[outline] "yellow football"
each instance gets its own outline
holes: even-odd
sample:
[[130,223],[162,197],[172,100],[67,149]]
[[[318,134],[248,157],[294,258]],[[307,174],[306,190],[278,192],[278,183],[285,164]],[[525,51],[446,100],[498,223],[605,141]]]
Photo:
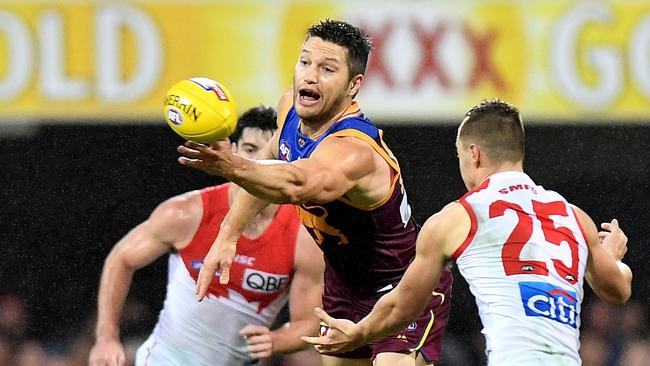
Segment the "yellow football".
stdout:
[[197,77],[180,81],[173,85],[166,94],[164,100],[164,117],[170,127],[179,135],[186,139],[204,143],[209,143],[230,136],[235,130],[237,123],[237,114],[235,101],[229,91],[221,84],[211,79],[203,77]]

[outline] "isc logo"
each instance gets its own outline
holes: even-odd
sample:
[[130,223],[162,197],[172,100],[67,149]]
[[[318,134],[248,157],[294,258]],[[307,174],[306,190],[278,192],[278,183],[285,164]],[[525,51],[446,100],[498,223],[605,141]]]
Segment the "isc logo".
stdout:
[[251,269],[247,268],[244,273],[242,288],[248,291],[260,293],[271,293],[279,291],[285,286],[288,281],[288,275],[279,275]]
[[542,282],[520,282],[519,285],[522,302],[526,316],[539,316],[547,318],[572,327],[577,329],[577,297],[575,292],[571,291]]

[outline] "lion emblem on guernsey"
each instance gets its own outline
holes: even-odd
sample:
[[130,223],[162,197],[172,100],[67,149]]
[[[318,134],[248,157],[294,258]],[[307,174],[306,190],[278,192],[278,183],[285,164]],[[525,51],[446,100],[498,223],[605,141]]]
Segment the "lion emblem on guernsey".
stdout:
[[312,206],[304,205],[298,207],[299,216],[303,224],[319,246],[328,245],[348,244],[349,242],[348,238],[339,230],[327,223],[327,218],[329,214],[326,208],[316,205]]

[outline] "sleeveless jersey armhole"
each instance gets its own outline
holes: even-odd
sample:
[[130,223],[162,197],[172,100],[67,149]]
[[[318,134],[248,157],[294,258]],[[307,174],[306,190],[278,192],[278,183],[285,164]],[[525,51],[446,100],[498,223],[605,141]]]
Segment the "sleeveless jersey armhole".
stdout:
[[[370,205],[358,205],[343,196],[339,200],[355,208],[369,211],[377,208],[383,205],[393,194],[396,184],[399,180],[401,172],[396,160],[392,157],[392,153],[383,148],[374,140],[369,136],[355,129],[345,129],[336,132],[330,135],[336,137],[355,137],[369,144],[373,149],[376,152],[387,162],[391,170],[391,185],[386,195],[379,201]],[[382,145],[384,145],[382,140]]]
[[470,204],[464,198],[460,198],[457,202],[461,204],[464,208],[470,218],[471,224],[469,232],[467,236],[463,242],[454,252],[450,257],[455,261],[460,257],[474,239],[477,229],[478,223],[476,215]]

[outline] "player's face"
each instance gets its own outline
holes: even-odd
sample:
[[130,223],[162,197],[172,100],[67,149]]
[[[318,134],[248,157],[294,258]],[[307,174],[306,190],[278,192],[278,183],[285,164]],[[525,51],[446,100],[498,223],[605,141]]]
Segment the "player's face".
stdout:
[[266,144],[271,137],[273,133],[272,131],[265,131],[259,128],[247,127],[243,129],[243,130],[240,138],[235,145],[233,142],[233,152],[234,152],[243,157],[250,159],[256,159],[259,152]]
[[354,84],[350,81],[349,70],[347,64],[348,51],[344,47],[325,41],[318,37],[310,37],[303,45],[298,61],[295,66],[293,83],[294,105],[298,116],[307,123],[324,123],[333,119],[346,108],[348,99],[356,92]]

